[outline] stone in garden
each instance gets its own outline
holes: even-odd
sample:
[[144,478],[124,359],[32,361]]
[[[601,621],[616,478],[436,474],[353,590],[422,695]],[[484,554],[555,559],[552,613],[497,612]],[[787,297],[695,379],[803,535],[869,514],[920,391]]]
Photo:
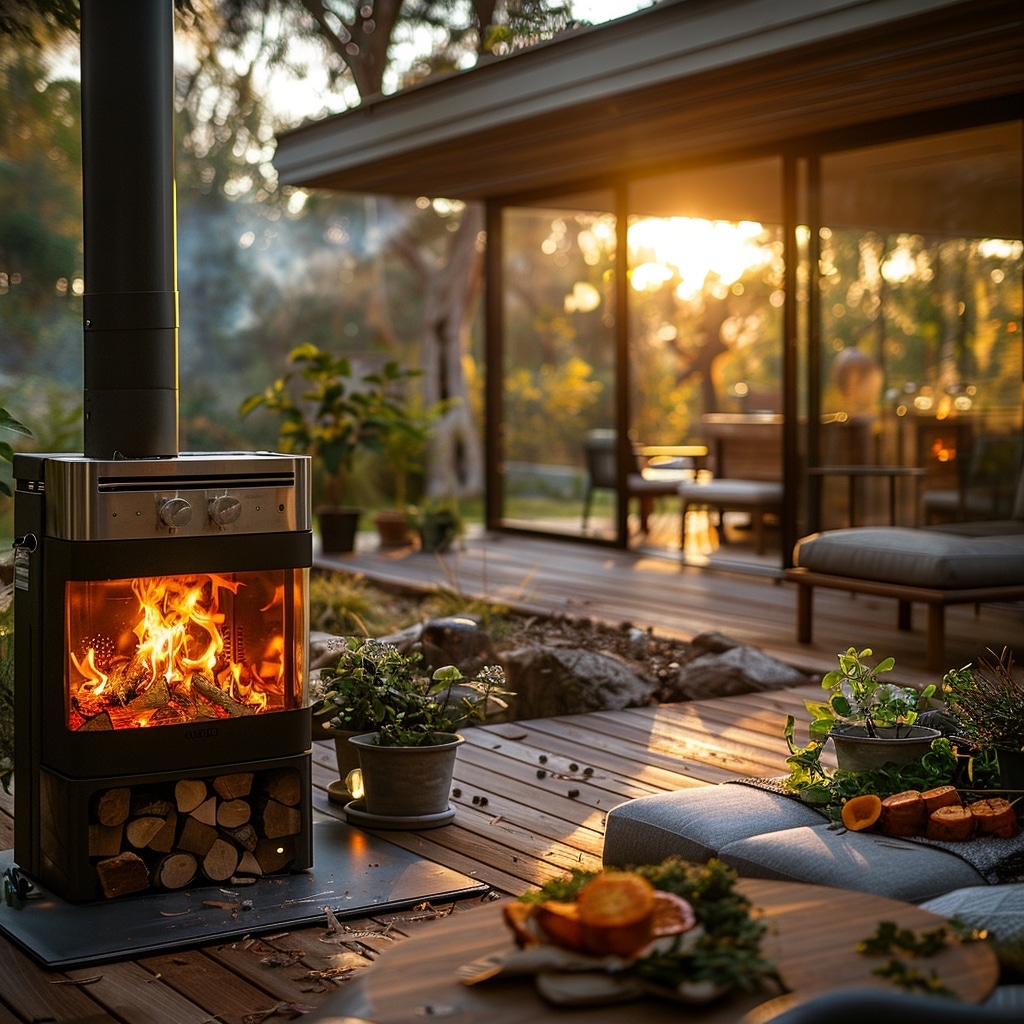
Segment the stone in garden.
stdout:
[[635,672],[626,662],[613,655],[576,648],[535,646],[522,648],[507,654],[504,659],[508,686],[516,695],[513,699],[515,718],[530,719],[649,705],[652,701],[657,684]]
[[718,653],[702,654],[680,667],[674,681],[666,681],[662,697],[666,700],[698,700],[808,685],[810,678],[799,670],[747,645],[737,644]]

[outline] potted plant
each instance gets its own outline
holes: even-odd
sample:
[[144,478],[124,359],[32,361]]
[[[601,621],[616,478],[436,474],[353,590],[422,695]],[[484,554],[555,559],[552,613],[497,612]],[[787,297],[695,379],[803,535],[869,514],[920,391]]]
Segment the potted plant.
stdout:
[[[448,802],[457,749],[464,740],[457,731],[469,721],[505,707],[504,671],[498,666],[487,666],[468,678],[455,665],[444,666],[427,675],[418,652],[404,653],[390,643],[372,639],[349,638],[335,666],[321,671],[318,697],[311,706],[315,725],[326,722],[328,732],[345,730],[344,742],[357,753],[359,773],[354,775],[344,755],[339,754],[339,773],[344,772],[347,816],[385,827],[424,827],[449,821],[454,814]],[[313,733],[322,735],[323,723]]]
[[407,705],[420,703],[422,689],[416,666],[420,660],[417,654],[405,655],[391,644],[373,639],[350,637],[344,639],[337,663],[319,670],[311,681],[311,711],[313,739],[331,737],[335,743],[340,781],[329,785],[329,798],[335,802],[346,803],[352,798],[345,781],[349,773],[359,767],[358,751],[348,741],[350,737],[374,730],[385,717],[399,715]]
[[900,687],[880,680],[878,676],[892,670],[895,660],[890,657],[871,667],[865,660],[873,655],[872,649],[857,650],[853,647],[838,655],[839,667],[824,675],[821,686],[830,692],[826,702],[808,701],[804,704],[813,717],[809,727],[810,741],[823,743],[831,736],[839,766],[847,770],[860,770],[879,767],[885,763],[904,764],[921,758],[940,734],[939,730],[915,724],[920,709],[925,706],[938,687],[931,685],[920,691],[910,687]]
[[416,511],[409,508],[410,483],[415,474],[422,472],[426,464],[426,454],[431,424],[448,403],[442,402],[426,410],[410,401],[404,418],[394,420],[383,441],[382,460],[394,492],[394,508],[376,513],[374,519],[378,532],[381,547],[402,547],[410,542],[410,523]]
[[453,542],[461,533],[464,527],[461,515],[454,501],[446,500],[428,502],[414,510],[414,519],[420,538],[420,549],[425,552],[443,552],[448,550]]
[[[325,501],[317,509],[324,552],[352,551],[360,510],[344,504],[346,493],[356,454],[362,449],[382,453],[386,439],[404,431],[415,433],[419,425],[410,417],[402,387],[409,378],[419,374],[419,370],[401,369],[396,362],[388,362],[379,373],[371,373],[354,380],[350,360],[307,343],[292,349],[287,361],[295,368],[271,384],[264,392],[248,396],[239,409],[243,418],[259,406],[280,415],[279,442],[284,452],[308,454],[321,475]],[[297,396],[292,382],[297,372],[306,385]]]
[[962,726],[965,736],[980,748],[995,750],[998,761],[1002,786],[1007,789],[1024,790],[1024,680],[1014,671],[1012,651],[1005,647],[1001,655],[992,659],[979,659],[976,668],[970,665],[948,671],[941,682],[948,712]]

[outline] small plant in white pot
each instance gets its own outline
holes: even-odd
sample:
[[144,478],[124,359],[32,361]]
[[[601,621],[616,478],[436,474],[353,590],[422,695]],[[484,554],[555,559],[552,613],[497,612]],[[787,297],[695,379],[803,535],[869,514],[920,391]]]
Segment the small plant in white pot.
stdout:
[[921,758],[940,734],[937,730],[915,724],[920,711],[926,706],[938,687],[930,685],[922,690],[899,686],[880,680],[879,675],[893,670],[894,658],[887,658],[872,666],[865,661],[874,653],[868,648],[858,651],[852,647],[838,655],[839,667],[823,676],[821,687],[830,691],[827,701],[807,701],[805,706],[813,717],[809,727],[810,740],[824,743],[830,736],[834,745],[839,766],[848,770],[860,770],[879,767],[885,763],[902,764]]

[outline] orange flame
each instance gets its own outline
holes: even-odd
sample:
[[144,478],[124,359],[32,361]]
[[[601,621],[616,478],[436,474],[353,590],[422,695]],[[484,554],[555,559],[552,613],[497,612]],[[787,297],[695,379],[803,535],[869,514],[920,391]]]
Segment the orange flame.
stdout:
[[[90,636],[77,652],[68,644],[69,727],[76,729],[101,714],[112,728],[178,723],[203,718],[234,716],[283,709],[285,684],[284,586],[263,574],[238,574],[253,577],[251,598],[243,593],[248,584],[237,578],[212,573],[70,584],[68,603],[69,635]],[[228,622],[225,607],[247,621],[246,628]]]

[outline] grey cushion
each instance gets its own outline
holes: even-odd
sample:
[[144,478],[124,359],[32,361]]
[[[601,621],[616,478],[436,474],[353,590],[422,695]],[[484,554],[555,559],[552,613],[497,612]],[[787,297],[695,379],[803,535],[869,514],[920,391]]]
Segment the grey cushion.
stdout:
[[685,481],[678,486],[678,492],[684,500],[690,503],[724,504],[759,506],[764,505],[781,505],[783,494],[782,482],[719,478],[704,482],[696,481]]
[[727,844],[718,851],[718,858],[744,876],[804,882],[871,893],[917,903],[962,887],[984,885],[985,881],[975,869],[955,855],[926,845],[879,835],[831,830],[826,823],[810,827],[801,826],[778,832],[756,835]]
[[934,531],[899,527],[857,527],[826,532],[803,539],[797,544],[796,563],[812,571],[855,578],[942,589],[1012,585],[1024,582],[1024,534],[982,537],[962,537]]
[[1024,883],[975,886],[952,891],[923,903],[923,909],[947,918],[959,920],[969,927],[988,929],[998,940],[1008,942],[1024,942]]
[[928,531],[964,537],[973,537],[1002,536],[1020,534],[1024,534],[1024,519],[1001,519],[999,520],[982,520],[966,522],[961,522],[927,526],[922,528]]
[[819,813],[795,799],[741,784],[700,787],[633,799],[613,809],[607,819],[603,856],[605,864],[620,867],[633,864],[659,863],[672,854],[701,863],[714,856],[727,843],[759,833],[821,823],[823,819]]

